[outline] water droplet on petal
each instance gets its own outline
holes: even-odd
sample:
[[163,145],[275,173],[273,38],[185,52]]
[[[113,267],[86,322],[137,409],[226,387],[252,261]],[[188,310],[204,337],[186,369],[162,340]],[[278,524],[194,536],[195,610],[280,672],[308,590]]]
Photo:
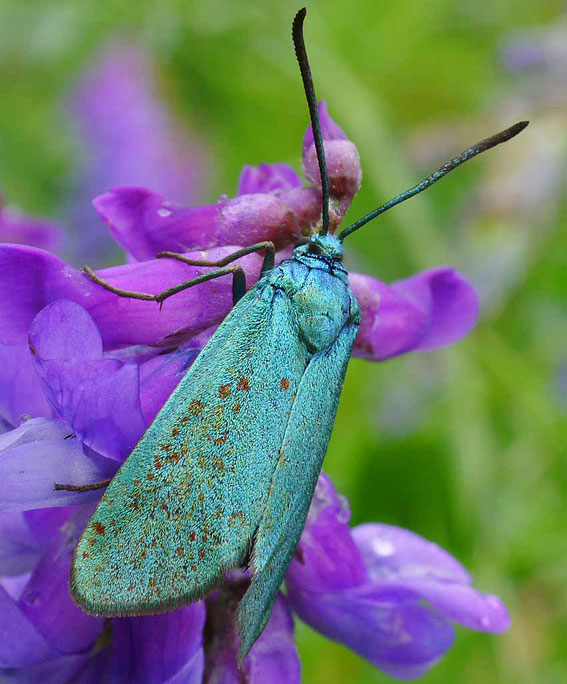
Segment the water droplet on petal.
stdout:
[[162,218],[166,218],[170,216],[172,212],[171,211],[171,210],[164,208],[159,208],[157,212],[160,217]]
[[23,413],[19,418],[19,424],[21,425],[31,419],[31,415],[29,414]]
[[395,550],[393,543],[387,540],[375,538],[372,543],[372,547],[375,553],[382,557],[386,557],[390,556],[394,554]]
[[228,201],[229,199],[229,198],[228,194],[223,194],[220,194],[218,198],[218,203],[223,203]]
[[486,600],[487,604],[492,608],[500,608],[501,604],[500,599],[496,596],[492,595],[488,595]]

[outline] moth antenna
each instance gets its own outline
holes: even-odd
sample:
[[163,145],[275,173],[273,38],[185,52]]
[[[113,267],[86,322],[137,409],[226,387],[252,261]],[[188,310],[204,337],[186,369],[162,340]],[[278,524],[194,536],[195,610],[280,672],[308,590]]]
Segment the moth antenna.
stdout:
[[506,129],[471,146],[449,161],[444,164],[425,179],[413,187],[398,195],[376,209],[356,221],[338,234],[338,239],[342,242],[348,236],[381,214],[427,189],[451,171],[472,158],[514,137],[527,127],[529,121],[521,121]]
[[329,226],[329,184],[322,136],[317,104],[317,100],[303,36],[303,24],[307,11],[305,7],[298,11],[294,18],[292,26],[292,35],[295,51],[301,74],[305,93],[309,110],[322,185],[322,228],[321,233],[327,234]]

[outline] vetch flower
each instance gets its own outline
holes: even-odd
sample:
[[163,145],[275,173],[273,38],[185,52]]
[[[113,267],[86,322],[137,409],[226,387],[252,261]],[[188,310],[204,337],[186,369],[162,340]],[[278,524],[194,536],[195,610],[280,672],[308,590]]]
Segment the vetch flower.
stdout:
[[472,629],[489,632],[502,632],[510,626],[507,611],[498,598],[480,593],[471,586],[471,578],[463,567],[443,549],[412,532],[389,525],[368,523],[349,529],[350,513],[346,499],[338,495],[328,476],[321,473],[304,530],[286,577],[287,601],[299,617],[329,638],[342,642],[383,670],[400,679],[410,679],[421,675],[441,658],[454,641],[453,621]]
[[[112,477],[233,304],[230,278],[216,279],[168,298],[160,309],[154,302],[119,298],[54,255],[31,247],[4,244],[0,249],[0,415],[13,429],[0,436],[0,476],[5,486],[0,508],[1,635],[8,635],[0,648],[0,666],[7,681],[98,681],[160,683],[240,681],[236,666],[236,637],[229,616],[247,581],[245,576],[227,578],[226,586],[203,601],[164,615],[136,618],[106,619],[87,616],[69,599],[68,580],[72,549],[103,490],[67,491],[52,488],[55,482],[86,485]],[[498,631],[506,626],[505,609],[498,603],[475,592],[465,571],[449,555],[409,532],[376,524],[348,530],[348,515],[327,477],[321,476],[304,533],[286,579],[288,596],[279,595],[267,627],[242,664],[247,681],[299,682],[300,674],[290,609],[329,637],[340,640],[394,676],[405,678],[423,673],[446,651],[454,639],[449,619],[477,629]],[[111,225],[112,233],[129,254],[130,263],[96,271],[103,280],[120,289],[157,293],[207,270],[154,256],[160,250],[183,250],[192,259],[216,260],[243,246],[270,238],[276,243],[280,260],[301,234],[310,233],[320,219],[321,193],[311,160],[312,145],[307,134],[304,147],[304,169],[314,185],[306,187],[292,169],[281,163],[243,170],[238,197],[210,207],[183,209],[153,192],[139,188],[119,188],[98,198],[95,205]],[[362,308],[362,323],[353,353],[377,362],[410,351],[431,349],[455,342],[466,334],[476,322],[477,307],[475,291],[463,277],[450,268],[436,268],[388,285],[366,275],[351,274],[351,283]],[[332,224],[337,224],[361,182],[357,150],[321,107],[325,144],[329,146]],[[259,277],[262,258],[254,253],[239,260],[250,287]],[[394,549],[389,558],[374,553],[380,545]]]
[[77,252],[91,261],[109,251],[113,244],[89,202],[96,194],[122,184],[145,185],[170,196],[173,200],[195,203],[201,200],[207,186],[208,156],[204,146],[193,132],[182,128],[159,95],[159,81],[150,55],[135,44],[117,41],[103,46],[95,63],[80,79],[70,101],[71,122],[77,129],[83,159],[78,170],[77,189],[70,211],[70,221],[82,227],[77,244]]

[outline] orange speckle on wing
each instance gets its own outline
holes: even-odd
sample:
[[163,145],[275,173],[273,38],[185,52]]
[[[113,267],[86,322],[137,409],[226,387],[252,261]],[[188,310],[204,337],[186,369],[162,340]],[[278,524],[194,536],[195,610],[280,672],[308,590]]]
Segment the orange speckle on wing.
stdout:
[[97,521],[93,523],[93,528],[96,533],[100,535],[104,534],[105,530],[105,526],[99,522]]
[[249,380],[246,378],[241,378],[238,383],[237,385],[237,389],[241,391],[249,391],[250,389]]
[[285,379],[287,378],[282,378],[280,384],[280,389],[283,390],[288,390],[290,385],[289,380]]
[[223,436],[214,440],[214,444],[216,445],[220,445],[224,444],[227,440],[227,436],[225,435],[223,435]]
[[197,400],[194,400],[190,402],[189,409],[193,415],[198,416],[203,411],[204,405],[203,403]]
[[89,554],[87,552],[83,552],[82,555],[83,558],[89,558]]
[[199,549],[198,556],[199,554],[199,560],[203,560],[205,553],[203,549]]
[[246,522],[246,517],[242,511],[239,511],[231,515],[229,522],[229,527],[232,527],[238,523],[243,527]]
[[140,484],[140,480],[137,479],[133,481],[134,486],[139,486]]
[[233,413],[237,414],[241,409],[241,405],[240,403],[236,403],[233,408]]
[[219,386],[218,394],[220,398],[226,398],[230,395],[230,391],[229,386],[228,384],[223,384]]
[[172,436],[177,436],[179,433],[179,429],[176,427],[175,426],[172,430]]
[[181,546],[179,546],[176,550],[176,554],[181,557],[184,555],[184,548]]
[[190,541],[194,541],[196,536],[194,531],[192,531],[191,533],[190,531],[189,537]]

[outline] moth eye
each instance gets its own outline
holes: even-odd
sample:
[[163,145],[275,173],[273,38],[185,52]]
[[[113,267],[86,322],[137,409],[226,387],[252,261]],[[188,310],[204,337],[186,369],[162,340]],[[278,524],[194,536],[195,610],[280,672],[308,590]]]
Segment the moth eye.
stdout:
[[309,253],[316,254],[322,254],[323,252],[319,244],[311,242],[309,245]]

